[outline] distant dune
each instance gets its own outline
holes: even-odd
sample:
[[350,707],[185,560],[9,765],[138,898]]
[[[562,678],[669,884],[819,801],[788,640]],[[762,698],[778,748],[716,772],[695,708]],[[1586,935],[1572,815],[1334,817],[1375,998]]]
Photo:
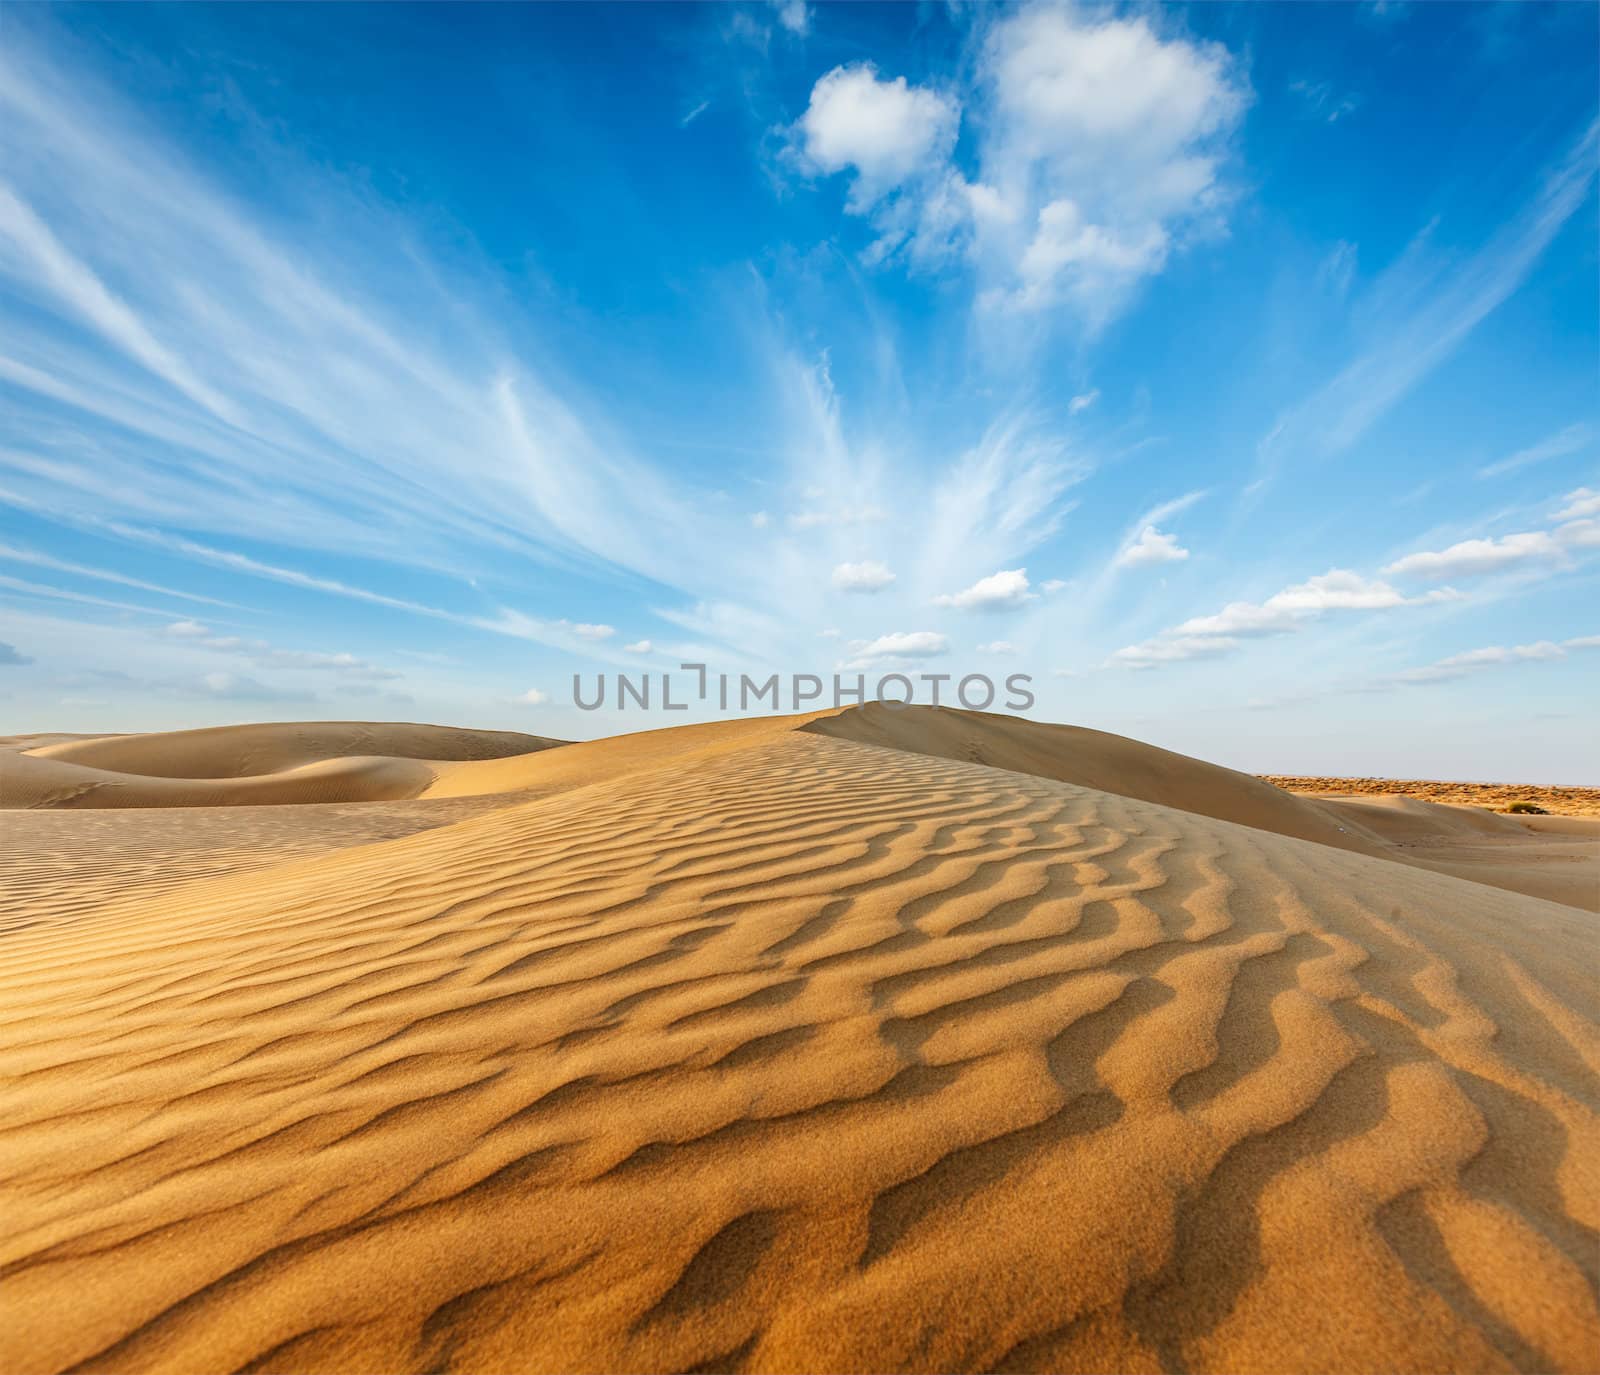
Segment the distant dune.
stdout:
[[[424,798],[372,808],[492,808],[389,839],[123,895],[103,883],[4,934],[0,1040],[0,1367],[29,1372],[806,1370],[1592,1371],[1600,1367],[1600,1028],[1595,917],[1581,909],[1434,870],[1452,846],[1501,847],[1483,871],[1560,869],[1521,822],[1417,804],[1325,803],[1121,738],[956,711],[868,708],[641,734],[485,759],[351,742],[356,753],[425,768]],[[32,761],[153,779],[160,736],[47,745]],[[337,764],[270,743],[200,753],[215,785]],[[361,811],[295,805],[200,813],[245,839],[268,818]],[[104,839],[128,815],[41,815],[64,853],[79,820]]]
[[151,734],[69,738],[0,752],[0,808],[220,806],[392,800],[417,797],[436,779],[429,761],[487,760],[546,748],[559,742],[513,732],[482,731],[401,723],[316,722],[259,724]]
[[1592,787],[1502,783],[1481,783],[1351,777],[1299,776],[1265,776],[1264,780],[1292,792],[1324,796],[1404,796],[1430,802],[1480,807],[1502,812],[1515,803],[1533,803],[1553,815],[1600,816],[1600,788]]

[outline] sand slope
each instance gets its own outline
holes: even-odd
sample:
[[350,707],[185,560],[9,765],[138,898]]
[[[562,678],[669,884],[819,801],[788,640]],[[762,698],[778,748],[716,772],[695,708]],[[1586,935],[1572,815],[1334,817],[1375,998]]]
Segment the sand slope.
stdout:
[[514,732],[483,731],[404,723],[313,722],[242,725],[187,731],[67,739],[19,751],[0,751],[0,808],[72,808],[183,807],[375,801],[418,797],[436,779],[435,761],[488,760],[546,749],[561,742]]
[[1437,804],[1402,795],[1379,795],[1360,799],[1328,798],[1318,803],[1350,829],[1381,839],[1385,848],[1374,852],[1422,868],[1600,912],[1600,817],[1518,816],[1491,813],[1475,805]]
[[1381,847],[1376,838],[1328,813],[1319,803],[1291,795],[1257,778],[1121,736],[1068,725],[1041,723],[1003,715],[927,707],[890,707],[874,703],[863,708],[821,715],[802,726],[807,731],[1040,776],[1335,846],[1372,852]]
[[55,808],[10,812],[0,824],[0,933],[25,926],[91,920],[96,909],[113,899],[169,892],[199,879],[260,869],[295,859],[409,835],[505,806],[503,797],[481,797],[436,801],[406,800],[385,802],[80,810]]
[[823,1369],[1589,1371],[1599,1364],[1600,1133],[1594,919],[1571,908],[1070,782],[775,724],[643,745],[655,760],[596,782],[440,829],[15,932],[5,940],[0,1030],[0,1365],[18,1371]]

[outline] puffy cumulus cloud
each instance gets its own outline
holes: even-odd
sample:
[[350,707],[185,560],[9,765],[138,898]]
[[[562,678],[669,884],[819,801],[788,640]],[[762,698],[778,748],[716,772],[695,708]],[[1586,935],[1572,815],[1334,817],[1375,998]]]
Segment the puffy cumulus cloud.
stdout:
[[513,698],[513,702],[520,705],[537,706],[545,704],[550,700],[547,694],[536,688],[531,688]]
[[[985,54],[986,73],[995,86],[996,103],[1012,155],[1065,168],[1091,163],[1109,169],[1121,166],[1157,169],[1197,157],[1197,142],[1231,127],[1243,112],[1249,96],[1231,70],[1231,59],[1220,45],[1161,39],[1144,17],[1096,19],[1067,9],[1043,7],[1019,11],[991,30]],[[1177,179],[1168,175],[1140,193],[1162,204]]]
[[[1069,304],[1092,325],[1105,321],[1136,282],[1162,270],[1171,253],[1202,226],[1221,225],[1221,170],[1231,136],[1250,100],[1248,89],[1224,47],[1160,35],[1146,17],[1118,18],[1042,7],[1007,12],[988,26],[971,86],[960,94],[882,76],[869,62],[836,67],[816,82],[806,110],[790,131],[794,159],[806,173],[851,175],[845,210],[870,217],[878,236],[865,257],[880,262],[904,249],[911,262],[925,265],[964,255],[978,270],[981,303],[992,308],[1029,311]],[[964,108],[973,110],[977,153],[970,169],[958,166],[955,156]],[[1091,392],[1074,402],[1074,411],[1093,403]]]
[[654,648],[652,642],[646,638],[635,642],[627,644],[622,647],[625,652],[632,654],[650,654]]
[[12,645],[5,642],[0,642],[0,666],[24,666],[35,662],[32,658],[23,654]]
[[809,33],[811,18],[811,11],[805,0],[772,0],[779,24],[786,30],[797,37],[804,37]]
[[995,280],[987,297],[991,302],[1031,310],[1069,301],[1091,317],[1105,316],[1136,281],[1159,271],[1194,223],[1220,213],[1219,171],[1229,136],[1249,103],[1248,90],[1224,47],[1159,35],[1146,17],[1098,19],[1071,9],[1038,8],[1018,11],[992,26],[979,64],[991,107],[980,178],[1012,212],[978,225],[978,243]]
[[794,128],[802,168],[820,174],[852,173],[847,209],[862,215],[901,187],[935,174],[946,165],[955,143],[960,119],[960,103],[953,97],[928,87],[910,85],[903,76],[882,80],[873,64],[866,62],[833,68],[815,83],[807,108]]
[[897,577],[884,563],[871,561],[841,563],[833,569],[832,584],[837,589],[850,592],[871,593],[879,591],[893,583]]
[[870,641],[853,641],[850,647],[856,663],[865,664],[885,659],[935,657],[948,651],[948,640],[945,635],[929,631],[887,633]]
[[981,579],[959,593],[938,595],[933,599],[935,605],[964,610],[997,610],[1017,607],[1035,598],[1024,569],[1001,570]]
[[1114,560],[1114,567],[1136,567],[1187,560],[1190,555],[1190,551],[1179,546],[1175,536],[1161,532],[1154,525],[1145,525],[1137,537],[1124,546]]

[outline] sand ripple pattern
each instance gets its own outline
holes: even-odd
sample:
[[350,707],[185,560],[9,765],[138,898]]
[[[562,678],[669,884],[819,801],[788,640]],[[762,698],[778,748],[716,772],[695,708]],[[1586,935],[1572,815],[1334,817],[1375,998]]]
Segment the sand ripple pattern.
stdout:
[[667,767],[398,840],[96,910],[91,921],[23,927],[5,937],[0,1029],[0,1366],[31,1371],[982,1370],[1593,1370],[1599,1365],[1600,1131],[1592,921],[1576,910],[1045,778],[798,733],[676,770]]

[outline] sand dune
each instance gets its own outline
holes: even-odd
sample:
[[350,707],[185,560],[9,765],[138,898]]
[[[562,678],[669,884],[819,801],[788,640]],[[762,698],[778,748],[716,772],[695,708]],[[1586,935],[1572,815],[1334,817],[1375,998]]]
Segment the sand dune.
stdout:
[[1034,722],[1008,716],[926,707],[893,708],[875,703],[863,708],[821,715],[802,728],[839,738],[972,762],[1053,779],[1343,848],[1371,851],[1379,847],[1378,839],[1333,817],[1315,801],[1303,800],[1251,776],[1124,737],[1073,726]]
[[192,779],[239,778],[277,772],[313,763],[356,756],[380,756],[419,760],[485,760],[535,751],[560,742],[516,732],[491,731],[409,723],[299,722],[238,725],[192,730],[76,739],[32,749],[31,755],[114,771],[156,777]]
[[1434,871],[1600,912],[1600,816],[1514,816],[1490,813],[1477,806],[1431,803],[1404,795],[1321,799],[1320,804],[1350,828],[1381,839],[1386,847],[1375,853]]
[[1001,730],[962,719],[895,748],[846,736],[890,728],[864,714],[645,735],[443,772],[448,787],[480,768],[548,795],[408,837],[103,905],[6,936],[0,1049],[0,1366],[29,1371],[842,1370],[1591,1371],[1599,1364],[1600,1100],[1594,918],[1568,907],[1071,778],[951,754],[946,737]]
[[0,933],[28,925],[89,920],[98,907],[119,896],[164,894],[200,879],[257,870],[290,860],[409,835],[505,806],[504,797],[478,797],[444,800],[212,807],[158,807],[83,811],[57,808],[10,812],[0,824]]
[[0,808],[105,808],[200,807],[375,801],[418,797],[436,780],[437,765],[464,760],[487,760],[541,750],[562,742],[511,732],[483,731],[404,723],[313,722],[257,724],[149,734],[68,738],[0,753]]
[[1289,791],[1321,797],[1380,798],[1399,795],[1426,801],[1504,811],[1517,802],[1530,802],[1553,814],[1572,816],[1600,816],[1600,788],[1569,786],[1435,781],[1274,775],[1263,780]]

